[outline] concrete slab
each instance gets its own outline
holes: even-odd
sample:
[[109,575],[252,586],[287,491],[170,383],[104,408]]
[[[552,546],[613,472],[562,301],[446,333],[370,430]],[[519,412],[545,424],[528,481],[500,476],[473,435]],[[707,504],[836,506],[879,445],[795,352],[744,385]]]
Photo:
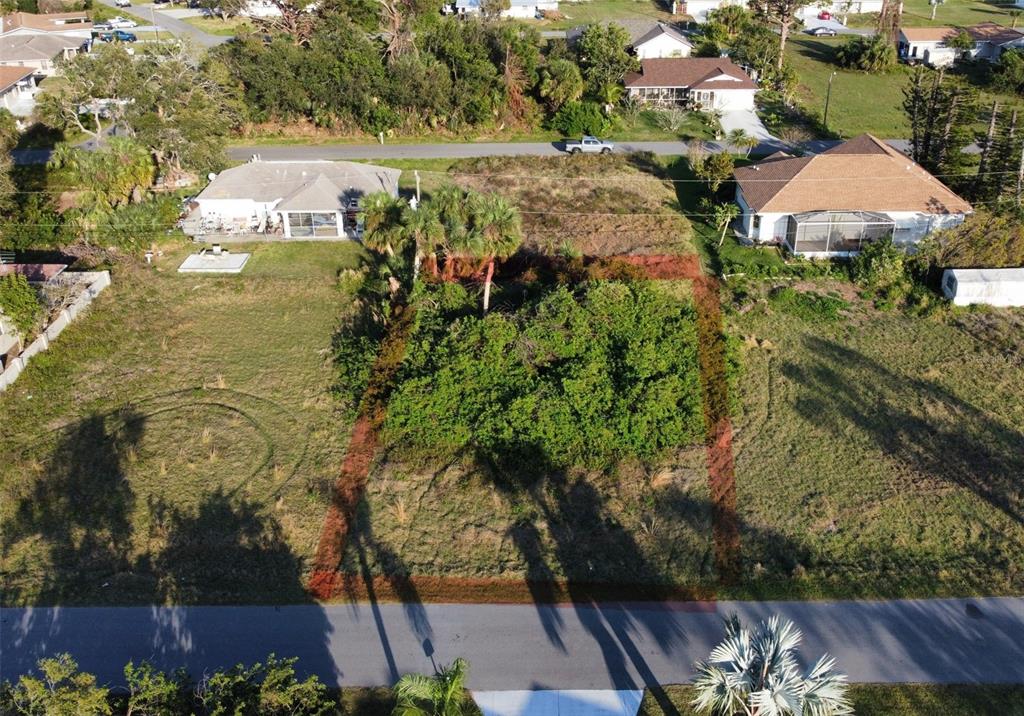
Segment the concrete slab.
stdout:
[[250,253],[237,253],[223,252],[216,254],[210,251],[206,251],[196,254],[192,254],[178,267],[178,272],[185,273],[240,273],[250,257]]
[[484,716],[636,716],[643,694],[641,690],[516,690],[512,691],[474,691],[473,696]]

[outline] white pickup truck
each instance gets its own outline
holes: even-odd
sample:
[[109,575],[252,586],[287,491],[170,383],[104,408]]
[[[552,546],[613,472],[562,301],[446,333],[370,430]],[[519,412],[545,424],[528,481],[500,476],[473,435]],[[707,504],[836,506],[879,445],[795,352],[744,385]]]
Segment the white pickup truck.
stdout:
[[585,136],[580,140],[567,141],[565,148],[567,152],[571,154],[588,153],[597,153],[606,154],[612,152],[614,145],[610,142],[601,140],[592,136]]

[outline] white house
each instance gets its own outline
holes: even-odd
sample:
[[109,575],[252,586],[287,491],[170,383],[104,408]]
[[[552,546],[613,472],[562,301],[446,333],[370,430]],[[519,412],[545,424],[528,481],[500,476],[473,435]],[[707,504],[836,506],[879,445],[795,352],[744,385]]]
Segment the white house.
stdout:
[[858,253],[864,243],[891,235],[897,244],[912,245],[934,230],[959,225],[972,210],[970,205],[905,155],[866,133],[815,156],[795,157],[779,152],[758,163],[735,170],[736,201],[741,210],[739,233],[744,240],[756,243],[774,243],[783,245],[795,254],[812,257],[845,256]]
[[[851,14],[876,13],[881,11],[883,0],[836,0],[832,2],[813,3],[802,7],[798,12],[799,17],[806,20],[815,17],[823,10],[827,11],[836,16],[841,17]],[[708,12],[727,5],[738,5],[747,6],[747,0],[682,0],[678,6],[678,11],[691,17],[698,23],[706,23]]]
[[[501,12],[502,17],[529,19],[537,17],[543,11],[558,11],[558,0],[510,0],[510,8]],[[461,15],[478,15],[481,11],[481,0],[458,0],[451,6],[455,13]]]
[[195,234],[265,234],[272,238],[332,239],[356,238],[355,216],[360,197],[382,191],[397,197],[399,170],[352,162],[310,161],[302,162],[256,160],[228,169],[215,176],[195,200],[198,216],[191,217],[198,225],[192,228],[186,222],[186,230]]
[[975,42],[975,48],[970,53],[973,58],[982,59],[992,62],[996,62],[1005,50],[1024,47],[1024,32],[992,22],[985,22],[965,28]]
[[744,71],[727,58],[665,58],[641,60],[641,72],[628,74],[624,81],[628,96],[644,103],[663,105],[686,105],[708,110],[753,110],[757,86]]
[[956,305],[962,306],[976,304],[981,304],[1005,307],[1024,307],[1024,268],[1000,268],[996,269],[946,269],[943,274],[941,285],[944,294]]
[[86,40],[91,37],[92,25],[86,12],[78,12],[43,14],[36,14],[24,12],[13,12],[0,17],[0,36],[51,34],[57,34],[74,36]]
[[5,66],[32,69],[38,78],[54,75],[57,71],[59,62],[63,59],[67,59],[82,51],[84,44],[88,42],[75,35],[47,33],[49,34],[13,34],[0,36],[0,66]]
[[639,59],[690,57],[694,46],[687,37],[671,26],[664,23],[659,22],[647,32],[632,41],[632,50]]
[[36,83],[32,68],[26,67],[12,67],[0,66],[0,105],[7,109],[16,116],[25,117],[30,115],[34,106],[34,95],[36,88]]
[[919,61],[934,67],[948,66],[956,60],[956,51],[946,44],[959,33],[958,29],[951,27],[922,27],[908,28],[901,28],[897,48],[900,58],[913,61]]

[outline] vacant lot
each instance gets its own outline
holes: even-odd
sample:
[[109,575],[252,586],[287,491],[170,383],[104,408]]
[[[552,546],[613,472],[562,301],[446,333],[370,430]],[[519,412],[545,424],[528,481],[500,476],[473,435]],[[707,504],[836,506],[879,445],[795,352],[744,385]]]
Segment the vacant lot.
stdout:
[[2,527],[2,570],[6,603],[253,602],[302,599],[302,561],[313,551],[326,507],[326,491],[339,466],[348,428],[329,392],[332,380],[330,341],[351,300],[337,289],[336,272],[359,263],[361,248],[350,243],[258,244],[243,275],[226,277],[180,275],[174,271],[187,249],[175,246],[151,268],[124,262],[115,266],[113,287],[0,397],[0,441],[5,449],[0,467],[0,523]]
[[[902,106],[904,89],[909,77],[908,67],[901,65],[890,73],[866,73],[841,69],[833,60],[836,48],[846,42],[845,38],[824,39],[798,35],[787,43],[787,55],[800,80],[797,98],[810,110],[823,116],[830,74],[837,73],[833,81],[828,120],[829,129],[845,138],[868,132],[885,139],[909,137],[909,124]],[[979,88],[981,107],[990,107],[993,100],[998,100],[1002,105],[1016,106],[1020,104],[1020,97],[992,92],[986,85],[985,70],[981,65],[975,68],[968,65],[955,71]],[[977,128],[982,133],[988,118],[980,115]],[[940,6],[940,11],[947,7],[956,7],[952,3]]]
[[766,299],[764,287],[749,287],[729,325],[745,343],[740,397],[744,412],[735,421],[735,451],[739,512],[743,523],[744,595],[793,597],[911,596],[1020,592],[1024,585],[1024,492],[1019,477],[1024,471],[1024,362],[1024,315],[1005,312],[957,312],[942,318],[909,318],[894,312],[880,312],[858,300],[849,284],[797,285],[797,289],[842,294],[850,306],[834,318],[834,301],[814,307],[792,300],[792,293]]
[[[928,0],[905,0],[902,19],[902,25],[909,27],[936,26],[966,26],[984,22],[994,22],[1009,26],[1014,22],[1011,13],[1014,9],[1013,3],[1007,2],[979,0],[956,0],[940,4],[937,8],[935,19],[931,19],[932,6]],[[849,25],[857,27],[875,27],[877,22],[877,13],[850,16]]]
[[426,163],[420,159],[403,162],[386,161],[381,163],[403,169],[403,182],[410,182],[413,168],[430,170],[421,172],[423,190],[427,195],[434,187],[454,182],[468,189],[501,193],[510,199],[522,212],[527,248],[553,254],[564,252],[573,255],[604,256],[619,254],[693,254],[690,223],[679,212],[679,202],[668,174],[657,158],[642,154],[614,154],[609,156],[522,157],[497,157]]

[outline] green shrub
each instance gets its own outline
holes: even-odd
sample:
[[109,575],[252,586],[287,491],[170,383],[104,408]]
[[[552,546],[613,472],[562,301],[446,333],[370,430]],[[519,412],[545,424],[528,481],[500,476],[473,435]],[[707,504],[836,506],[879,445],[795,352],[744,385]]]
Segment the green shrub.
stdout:
[[912,282],[907,269],[906,254],[904,250],[894,245],[890,238],[869,243],[854,259],[851,265],[853,279],[862,286],[870,290],[868,295],[875,300],[876,306],[883,308],[893,308],[903,300],[912,288]]
[[860,36],[851,38],[843,45],[837,48],[835,55],[836,61],[841,67],[866,72],[874,72],[879,73],[888,72],[896,68],[898,64],[898,60],[895,48],[887,38],[881,35],[876,35],[868,37]]
[[609,120],[602,110],[601,106],[594,102],[583,101],[568,102],[560,108],[551,121],[551,127],[567,136],[574,137],[585,135],[603,135],[609,129]]
[[704,433],[694,310],[643,285],[606,281],[588,284],[576,291],[561,286],[511,315],[493,312],[482,319],[469,314],[448,296],[446,309],[434,304],[433,295],[421,299],[398,390],[392,396],[385,426],[385,441],[419,455],[448,456],[466,452],[496,464],[559,467],[578,465],[605,467],[625,457],[653,459],[666,450],[699,441]]
[[43,309],[36,292],[29,284],[26,278],[20,274],[9,274],[0,278],[0,310],[8,317],[15,327],[23,336],[27,336],[35,328],[43,314]]
[[850,307],[847,302],[839,298],[812,293],[798,291],[789,286],[772,292],[770,299],[773,307],[788,314],[809,322],[836,322],[841,316],[841,312]]

